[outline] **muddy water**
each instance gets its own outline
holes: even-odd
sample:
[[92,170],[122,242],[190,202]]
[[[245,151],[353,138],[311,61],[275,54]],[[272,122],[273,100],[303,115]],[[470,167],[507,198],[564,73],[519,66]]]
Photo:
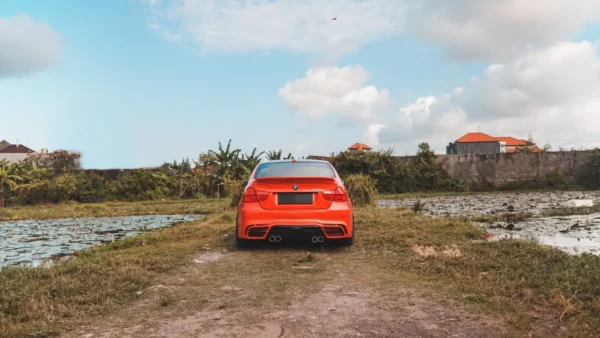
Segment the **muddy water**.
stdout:
[[585,252],[600,254],[600,214],[566,216],[556,217],[539,217],[542,211],[566,206],[567,201],[575,199],[588,199],[593,200],[595,204],[600,203],[600,192],[547,192],[525,193],[505,193],[470,195],[454,196],[442,196],[422,198],[412,198],[400,200],[381,200],[377,202],[379,207],[413,206],[418,199],[424,206],[424,213],[431,216],[457,216],[498,215],[510,212],[524,212],[531,213],[533,217],[511,224],[505,222],[479,223],[492,236],[488,239],[492,241],[507,238],[515,238],[533,240],[542,244],[556,247],[570,253],[581,253]]
[[199,219],[201,215],[152,215],[150,216],[139,216],[104,218],[90,218],[16,221],[0,222],[0,268],[13,265],[36,266],[48,261],[48,258],[67,255],[77,251],[85,249],[97,244],[105,243],[172,225],[178,223],[191,221]]
[[495,193],[471,195],[447,196],[441,196],[422,198],[410,198],[399,200],[382,200],[378,201],[378,206],[383,207],[408,206],[412,207],[417,200],[424,204],[425,209],[424,213],[429,215],[444,216],[453,216],[486,215],[497,213],[504,213],[512,210],[515,212],[527,212],[535,214],[539,214],[543,210],[556,208],[564,206],[568,200],[579,199],[589,199],[594,200],[595,204],[600,201],[600,191],[588,192],[570,192],[543,192],[521,193]]

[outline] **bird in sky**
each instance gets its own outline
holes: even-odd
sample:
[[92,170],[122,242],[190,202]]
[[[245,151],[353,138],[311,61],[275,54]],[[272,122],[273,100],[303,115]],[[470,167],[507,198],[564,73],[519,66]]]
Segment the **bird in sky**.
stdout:
[[335,17],[331,19],[334,21],[337,20],[337,17]]

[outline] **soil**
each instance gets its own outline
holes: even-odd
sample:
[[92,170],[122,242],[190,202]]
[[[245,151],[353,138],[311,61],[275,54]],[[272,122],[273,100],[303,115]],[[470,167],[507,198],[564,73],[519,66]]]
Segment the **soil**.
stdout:
[[[236,264],[252,253],[233,252],[229,253],[205,252],[196,257],[193,264],[165,280],[163,284],[153,286],[143,291],[141,299],[131,306],[64,335],[65,338],[76,337],[98,338],[119,337],[350,337],[493,337],[506,335],[505,325],[502,320],[474,314],[452,301],[428,296],[411,286],[398,288],[395,282],[393,289],[368,277],[368,273],[358,274],[351,271],[369,271],[369,266],[357,266],[350,269],[332,269],[331,278],[314,288],[300,288],[293,291],[291,297],[283,297],[269,305],[244,302],[235,306],[228,306],[240,299],[247,299],[252,290],[241,285],[227,285],[225,280],[217,290],[213,290],[210,298],[198,302],[199,295],[194,291],[206,276],[203,268],[218,269],[219,265]],[[165,294],[175,294],[176,304],[161,306],[156,305]],[[294,266],[304,271],[317,268],[307,263]]]

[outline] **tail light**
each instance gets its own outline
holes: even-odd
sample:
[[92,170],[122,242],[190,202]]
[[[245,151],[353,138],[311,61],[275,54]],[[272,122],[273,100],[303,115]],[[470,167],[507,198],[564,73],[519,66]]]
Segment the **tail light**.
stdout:
[[339,186],[334,190],[328,190],[322,191],[323,196],[325,200],[329,201],[342,202],[346,202],[348,201],[348,197],[343,187]]
[[257,191],[252,187],[248,187],[244,195],[243,202],[246,203],[250,203],[261,202],[265,201],[268,197],[270,193],[268,192],[261,191]]

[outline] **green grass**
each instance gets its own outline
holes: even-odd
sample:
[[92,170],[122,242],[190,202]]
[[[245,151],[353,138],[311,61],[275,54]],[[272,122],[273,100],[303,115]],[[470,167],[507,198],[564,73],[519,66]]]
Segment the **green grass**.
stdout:
[[453,191],[421,192],[416,192],[393,194],[381,194],[378,199],[397,200],[407,199],[422,198],[434,197],[447,196],[458,196],[479,195],[502,194],[518,194],[525,193],[548,192],[557,191],[557,189],[524,189],[520,190],[503,190],[481,191],[467,191],[457,192]]
[[[572,256],[558,250],[523,241],[509,240],[486,242],[484,230],[466,221],[452,218],[433,218],[402,208],[381,209],[366,207],[356,209],[357,238],[355,246],[349,250],[327,251],[324,260],[320,251],[309,252],[299,249],[234,251],[220,264],[198,266],[201,278],[193,278],[190,286],[173,293],[160,295],[154,304],[159,308],[169,309],[181,306],[193,307],[196,311],[212,301],[214,290],[226,286],[237,286],[245,289],[242,295],[218,301],[228,308],[269,307],[288,302],[293,292],[313,292],[316,284],[342,271],[351,271],[355,278],[369,278],[368,283],[382,290],[421,289],[466,303],[472,310],[503,319],[519,337],[525,335],[540,323],[533,318],[534,313],[548,319],[553,324],[563,323],[571,336],[591,337],[600,331],[600,257],[590,255]],[[12,337],[57,335],[107,313],[113,313],[140,298],[136,293],[170,276],[176,276],[191,263],[191,258],[208,246],[213,250],[233,249],[234,211],[217,212],[206,219],[119,241],[77,254],[76,259],[47,268],[10,268],[0,271],[0,336]],[[122,211],[123,205],[118,203],[104,206]],[[313,267],[308,270],[293,268],[307,263]],[[144,208],[143,203],[130,204],[127,208]],[[226,202],[215,202],[218,209]],[[178,301],[185,297],[184,306]]]
[[134,202],[114,202],[87,204],[72,203],[64,204],[56,204],[44,206],[28,206],[4,208],[0,209],[0,221],[14,220],[35,219],[77,218],[84,217],[111,217],[141,215],[176,214],[206,214],[223,210],[227,205],[229,199],[207,199],[205,200],[172,200],[156,201]]
[[586,206],[578,207],[563,207],[552,209],[545,210],[541,212],[541,217],[569,216],[574,215],[586,215],[600,212],[600,203],[590,207]]
[[490,215],[479,215],[456,217],[464,221],[469,221],[483,223],[506,222],[510,223],[514,223],[523,221],[529,218],[533,217],[533,214],[528,212],[520,212],[516,213],[505,213]]

